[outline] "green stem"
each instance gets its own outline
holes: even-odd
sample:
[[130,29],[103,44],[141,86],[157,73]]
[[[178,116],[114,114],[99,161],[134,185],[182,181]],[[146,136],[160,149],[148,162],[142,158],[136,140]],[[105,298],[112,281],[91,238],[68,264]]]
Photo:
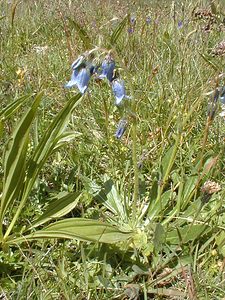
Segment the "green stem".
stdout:
[[117,49],[112,49],[112,50],[116,55],[120,64],[126,72],[127,78],[126,84],[129,86],[130,96],[131,94],[131,101],[126,108],[127,115],[129,116],[132,121],[132,129],[131,133],[132,141],[132,160],[134,175],[134,185],[132,203],[132,216],[133,224],[135,224],[137,217],[136,212],[137,214],[137,208],[139,193],[139,173],[137,159],[137,116],[136,114],[137,110],[137,106],[136,104],[137,100],[135,99],[135,95],[132,83],[132,79],[131,75],[119,53],[115,50]]
[[136,117],[134,118],[132,129],[132,142],[133,140],[132,149],[132,157],[134,173],[134,189],[132,205],[133,215],[133,220],[137,219],[136,218],[137,206],[139,191],[139,173],[137,161],[137,126]]
[[204,176],[204,172],[202,175],[201,171],[203,166],[203,162],[205,149],[207,143],[209,131],[210,126],[212,122],[211,118],[209,117],[207,117],[206,125],[205,127],[203,140],[202,144],[202,148],[200,156],[200,160],[198,170],[198,176],[197,181],[195,185],[195,187],[191,195],[191,197],[195,195],[196,198],[197,194],[197,193],[199,185],[201,181]]
[[[179,133],[176,138],[176,139],[173,151],[171,155],[171,157],[165,173],[164,177],[163,177],[161,186],[159,188],[158,194],[156,199],[154,203],[152,205],[150,204],[148,211],[148,216],[151,218],[153,218],[156,214],[158,211],[158,204],[161,200],[161,196],[162,196],[165,185],[168,179],[170,173],[173,166],[180,143],[181,139],[181,133]],[[154,207],[151,206],[153,205]]]

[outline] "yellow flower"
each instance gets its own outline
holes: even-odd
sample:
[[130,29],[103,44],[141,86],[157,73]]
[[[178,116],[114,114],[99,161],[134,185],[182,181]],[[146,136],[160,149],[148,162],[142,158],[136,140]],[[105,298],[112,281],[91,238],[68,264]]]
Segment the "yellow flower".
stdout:
[[16,72],[16,73],[18,77],[18,84],[21,85],[22,85],[24,81],[24,77],[27,70],[26,68],[23,69],[19,68]]

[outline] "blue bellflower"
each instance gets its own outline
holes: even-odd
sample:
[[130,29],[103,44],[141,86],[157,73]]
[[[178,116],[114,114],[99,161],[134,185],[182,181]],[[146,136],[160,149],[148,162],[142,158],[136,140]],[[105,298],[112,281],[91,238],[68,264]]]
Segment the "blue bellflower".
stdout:
[[125,87],[124,85],[124,81],[119,79],[114,79],[112,82],[112,88],[114,95],[116,99],[115,105],[120,106],[122,104],[122,100],[125,98],[130,99],[130,97],[126,95]]
[[65,86],[65,88],[70,88],[76,86],[83,95],[84,93],[88,87],[88,86],[90,79],[91,75],[90,70],[85,67],[78,71],[78,69],[73,70],[72,77],[71,75],[71,79]]
[[80,70],[76,69],[72,71],[72,73],[70,81],[66,84],[65,85],[64,87],[66,88],[70,88],[76,85],[77,83],[77,77],[79,73],[79,71]]
[[123,135],[128,125],[128,121],[125,119],[121,119],[119,122],[115,135],[115,136],[117,139],[121,139],[121,138]]
[[102,62],[101,69],[101,74],[99,76],[100,79],[106,78],[111,82],[113,77],[113,73],[115,68],[115,62],[109,57],[107,58]]
[[79,68],[83,65],[84,67],[85,63],[85,57],[82,55],[80,56],[73,62],[71,66],[72,70],[75,70]]
[[71,80],[65,85],[65,88],[70,88],[76,86],[82,94],[84,94],[88,87],[89,82],[92,74],[93,74],[94,68],[89,62],[89,64],[84,61],[84,57],[82,56],[80,56],[71,66],[73,71],[72,72]]

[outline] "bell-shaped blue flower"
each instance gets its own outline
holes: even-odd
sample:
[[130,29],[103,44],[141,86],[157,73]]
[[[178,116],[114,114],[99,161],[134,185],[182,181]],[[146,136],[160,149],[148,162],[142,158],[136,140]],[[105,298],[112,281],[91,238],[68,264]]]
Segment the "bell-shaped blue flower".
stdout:
[[74,86],[78,86],[77,87],[82,94],[87,90],[88,86],[93,70],[92,68],[84,67],[79,70],[77,69],[73,70],[72,74],[71,79],[65,86],[65,88],[70,88]]
[[80,70],[76,69],[72,71],[71,79],[67,84],[66,83],[64,87],[66,88],[70,88],[76,85],[77,83],[77,78],[79,71]]
[[126,95],[125,87],[124,85],[124,81],[116,78],[112,82],[112,88],[114,95],[116,99],[115,103],[118,107],[119,106],[121,105],[124,98],[130,99],[130,97]]
[[100,68],[101,72],[99,76],[100,79],[106,78],[111,82],[113,77],[113,73],[115,68],[115,63],[113,59],[109,56],[107,56],[104,61],[103,61],[101,66]]
[[121,138],[123,135],[128,125],[128,121],[125,119],[121,119],[119,122],[115,135],[115,136],[117,139],[121,139]]
[[90,81],[91,73],[90,75],[90,70],[86,68],[82,68],[79,72],[76,78],[77,83],[76,84],[79,90],[82,94],[85,92],[88,87],[89,81]]
[[85,57],[86,56],[82,55],[80,56],[73,62],[71,66],[72,70],[74,70],[78,69],[83,66],[85,65]]

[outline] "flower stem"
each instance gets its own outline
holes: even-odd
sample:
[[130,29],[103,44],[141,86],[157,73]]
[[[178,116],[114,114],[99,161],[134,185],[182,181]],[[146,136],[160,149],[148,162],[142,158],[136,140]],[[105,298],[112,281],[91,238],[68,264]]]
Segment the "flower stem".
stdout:
[[133,221],[135,221],[136,217],[137,206],[139,191],[139,173],[137,161],[137,124],[136,117],[134,117],[134,119],[132,127],[132,157],[134,173],[134,189],[132,203],[132,211]]

